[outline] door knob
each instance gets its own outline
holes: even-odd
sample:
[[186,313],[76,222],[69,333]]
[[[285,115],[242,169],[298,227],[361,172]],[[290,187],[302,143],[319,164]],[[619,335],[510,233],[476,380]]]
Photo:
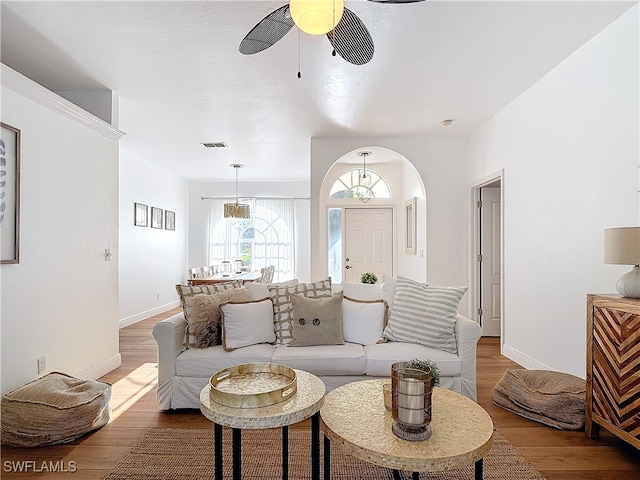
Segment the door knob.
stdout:
[[348,269],[352,268],[352,267],[348,265],[344,268]]

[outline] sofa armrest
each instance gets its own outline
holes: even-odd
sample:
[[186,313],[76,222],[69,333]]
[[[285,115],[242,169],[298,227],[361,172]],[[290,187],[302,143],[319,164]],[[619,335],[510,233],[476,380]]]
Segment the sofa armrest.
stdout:
[[477,343],[481,335],[481,327],[475,322],[459,314],[456,319],[455,330],[458,353],[461,361],[462,394],[472,399],[477,401],[476,374],[476,361]]
[[164,410],[170,408],[171,400],[170,396],[172,389],[173,380],[176,373],[176,358],[181,353],[185,334],[186,325],[186,321],[182,312],[179,313],[157,323],[153,328],[153,334],[158,346],[158,404],[159,408]]

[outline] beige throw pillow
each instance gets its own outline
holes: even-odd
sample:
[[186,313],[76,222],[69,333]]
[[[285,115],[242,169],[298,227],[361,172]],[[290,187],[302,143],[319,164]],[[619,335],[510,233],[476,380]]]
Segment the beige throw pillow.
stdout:
[[307,298],[301,295],[291,295],[290,299],[293,306],[293,316],[292,329],[293,337],[289,344],[289,347],[317,345],[341,345],[345,343],[342,326],[342,307],[343,293],[339,292],[331,297],[325,298]]
[[189,310],[189,316],[187,319],[187,327],[185,337],[185,349],[192,348],[206,348],[212,346],[221,344],[222,336],[220,323],[222,313],[220,307],[221,304],[231,301],[246,301],[250,299],[250,294],[245,288],[236,288],[212,294],[198,294],[185,297],[185,310]]
[[292,337],[293,306],[290,297],[295,294],[299,294],[308,298],[331,297],[331,277],[325,279],[317,282],[309,283],[302,283],[286,286],[268,285],[269,290],[273,304],[273,318],[277,345],[285,345],[289,343]]

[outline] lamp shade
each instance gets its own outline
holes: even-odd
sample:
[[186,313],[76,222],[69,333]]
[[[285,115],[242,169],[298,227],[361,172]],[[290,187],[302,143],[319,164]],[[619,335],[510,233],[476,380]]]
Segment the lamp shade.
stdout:
[[295,23],[303,32],[314,35],[320,35],[325,34],[334,29],[342,17],[344,10],[344,4],[343,0],[290,0],[290,9],[291,15]]
[[622,227],[618,228],[609,228],[604,230],[604,263],[609,264],[634,265],[640,265],[640,227]]

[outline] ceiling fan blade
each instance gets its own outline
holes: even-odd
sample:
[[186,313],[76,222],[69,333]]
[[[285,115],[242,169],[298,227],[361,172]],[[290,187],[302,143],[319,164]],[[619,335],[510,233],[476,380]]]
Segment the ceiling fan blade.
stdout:
[[362,65],[367,63],[372,59],[374,52],[374,46],[372,38],[365,25],[355,13],[345,7],[342,18],[335,29],[326,34],[335,51],[345,60],[350,63],[357,65]]
[[259,22],[244,38],[240,43],[239,50],[242,54],[249,55],[263,51],[272,46],[286,35],[294,25],[294,21],[291,17],[288,4],[279,8],[272,12]]

